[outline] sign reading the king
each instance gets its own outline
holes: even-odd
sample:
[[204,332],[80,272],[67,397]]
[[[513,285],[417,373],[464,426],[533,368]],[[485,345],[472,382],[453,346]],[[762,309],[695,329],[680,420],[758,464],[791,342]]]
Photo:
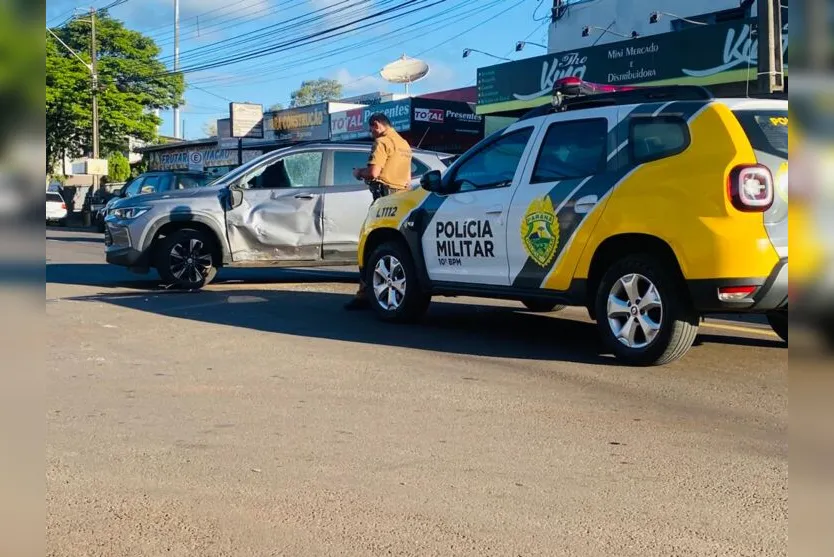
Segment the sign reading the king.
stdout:
[[559,243],[560,232],[558,219],[555,213],[553,204],[549,196],[545,195],[544,197],[532,201],[522,221],[521,230],[521,236],[526,251],[532,260],[542,267],[548,266],[556,254]]

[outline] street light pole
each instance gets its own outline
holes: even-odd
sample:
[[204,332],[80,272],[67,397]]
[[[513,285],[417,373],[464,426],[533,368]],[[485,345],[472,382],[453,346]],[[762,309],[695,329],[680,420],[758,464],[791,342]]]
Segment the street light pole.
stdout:
[[[179,55],[180,51],[179,42],[179,0],[174,0],[174,70],[175,74],[179,69]],[[174,109],[173,120],[174,118],[174,136],[179,139],[181,138],[180,119],[180,112],[178,104]]]

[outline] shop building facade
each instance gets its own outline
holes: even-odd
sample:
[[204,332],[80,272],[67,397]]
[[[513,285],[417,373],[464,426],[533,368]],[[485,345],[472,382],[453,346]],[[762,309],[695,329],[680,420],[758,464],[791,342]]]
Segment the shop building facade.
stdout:
[[[711,24],[686,26],[674,31],[566,50],[478,69],[478,114],[517,118],[531,108],[550,102],[553,84],[558,80],[567,77],[577,77],[590,82],[614,85],[656,85],[689,84],[705,86],[718,96],[745,96],[756,93],[756,82],[758,75],[758,40],[754,31],[757,21],[749,9],[733,12],[738,17]],[[788,71],[788,25],[787,10],[782,10],[782,47],[786,84]],[[596,1],[571,6],[577,10],[584,4],[592,8]],[[704,19],[715,17],[716,11],[698,16]],[[614,0],[596,0],[618,5]],[[597,14],[601,21],[605,21],[605,15]],[[616,14],[610,13],[607,18],[613,19]]]

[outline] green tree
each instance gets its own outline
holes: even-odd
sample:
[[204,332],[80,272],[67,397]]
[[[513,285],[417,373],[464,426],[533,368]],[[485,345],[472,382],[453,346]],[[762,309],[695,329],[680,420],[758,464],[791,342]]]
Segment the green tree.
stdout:
[[270,106],[268,110],[270,112],[274,112],[279,111],[284,109],[284,105],[282,103],[278,102]]
[[[171,74],[159,58],[160,50],[151,38],[124,27],[123,23],[102,12],[96,17],[100,148],[102,153],[127,151],[129,136],[150,142],[156,138],[156,128],[162,121],[153,113],[154,109],[166,109],[181,103],[184,90],[184,80],[181,74]],[[75,157],[92,152],[91,76],[87,68],[51,36],[47,34],[46,55],[46,120],[47,168],[51,169],[63,156]],[[79,18],[53,31],[85,60],[89,60],[91,28],[88,18]]]
[[125,155],[120,152],[113,152],[108,159],[108,181],[112,183],[117,182],[125,182],[130,176],[130,172],[131,172],[129,160]]
[[325,78],[320,78],[315,80],[304,81],[299,88],[291,94],[291,101],[290,105],[292,108],[310,105],[324,102],[337,100],[342,97],[343,86],[339,81]]

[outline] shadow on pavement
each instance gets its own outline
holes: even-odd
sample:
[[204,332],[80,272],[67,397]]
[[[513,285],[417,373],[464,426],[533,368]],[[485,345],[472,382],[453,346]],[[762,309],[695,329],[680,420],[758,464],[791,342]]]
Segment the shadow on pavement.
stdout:
[[104,239],[103,236],[83,236],[47,235],[46,238],[47,241],[53,241],[75,243],[104,243]]
[[519,313],[513,308],[443,303],[434,303],[422,323],[393,326],[377,320],[373,312],[347,313],[342,307],[351,295],[326,292],[237,290],[232,292],[205,291],[198,293],[153,293],[148,296],[131,293],[108,294],[70,298],[74,301],[93,301],[183,319],[297,336],[478,356],[540,360],[556,360],[609,365],[615,364],[614,359],[602,357],[603,348],[593,324]]
[[[78,297],[71,300],[100,302],[170,317],[250,329],[265,332],[457,354],[529,360],[553,360],[602,365],[618,365],[613,357],[607,356],[594,323],[526,313],[519,308],[471,305],[436,301],[421,324],[395,326],[378,321],[373,312],[349,313],[341,308],[350,295],[328,292],[259,290],[247,289],[231,291],[204,291],[197,293],[168,292],[143,295],[133,292]],[[779,342],[705,334],[699,337],[699,343],[765,347],[779,347]]]
[[[138,289],[155,291],[165,290],[156,271],[151,269],[146,275],[134,273],[124,268],[107,264],[49,263],[46,267],[46,282],[56,284]],[[220,269],[213,285],[242,283],[255,285],[260,284],[276,284],[301,282],[308,283],[339,283],[358,284],[358,272],[331,270],[326,268],[310,269],[261,268],[253,269],[229,269]]]

